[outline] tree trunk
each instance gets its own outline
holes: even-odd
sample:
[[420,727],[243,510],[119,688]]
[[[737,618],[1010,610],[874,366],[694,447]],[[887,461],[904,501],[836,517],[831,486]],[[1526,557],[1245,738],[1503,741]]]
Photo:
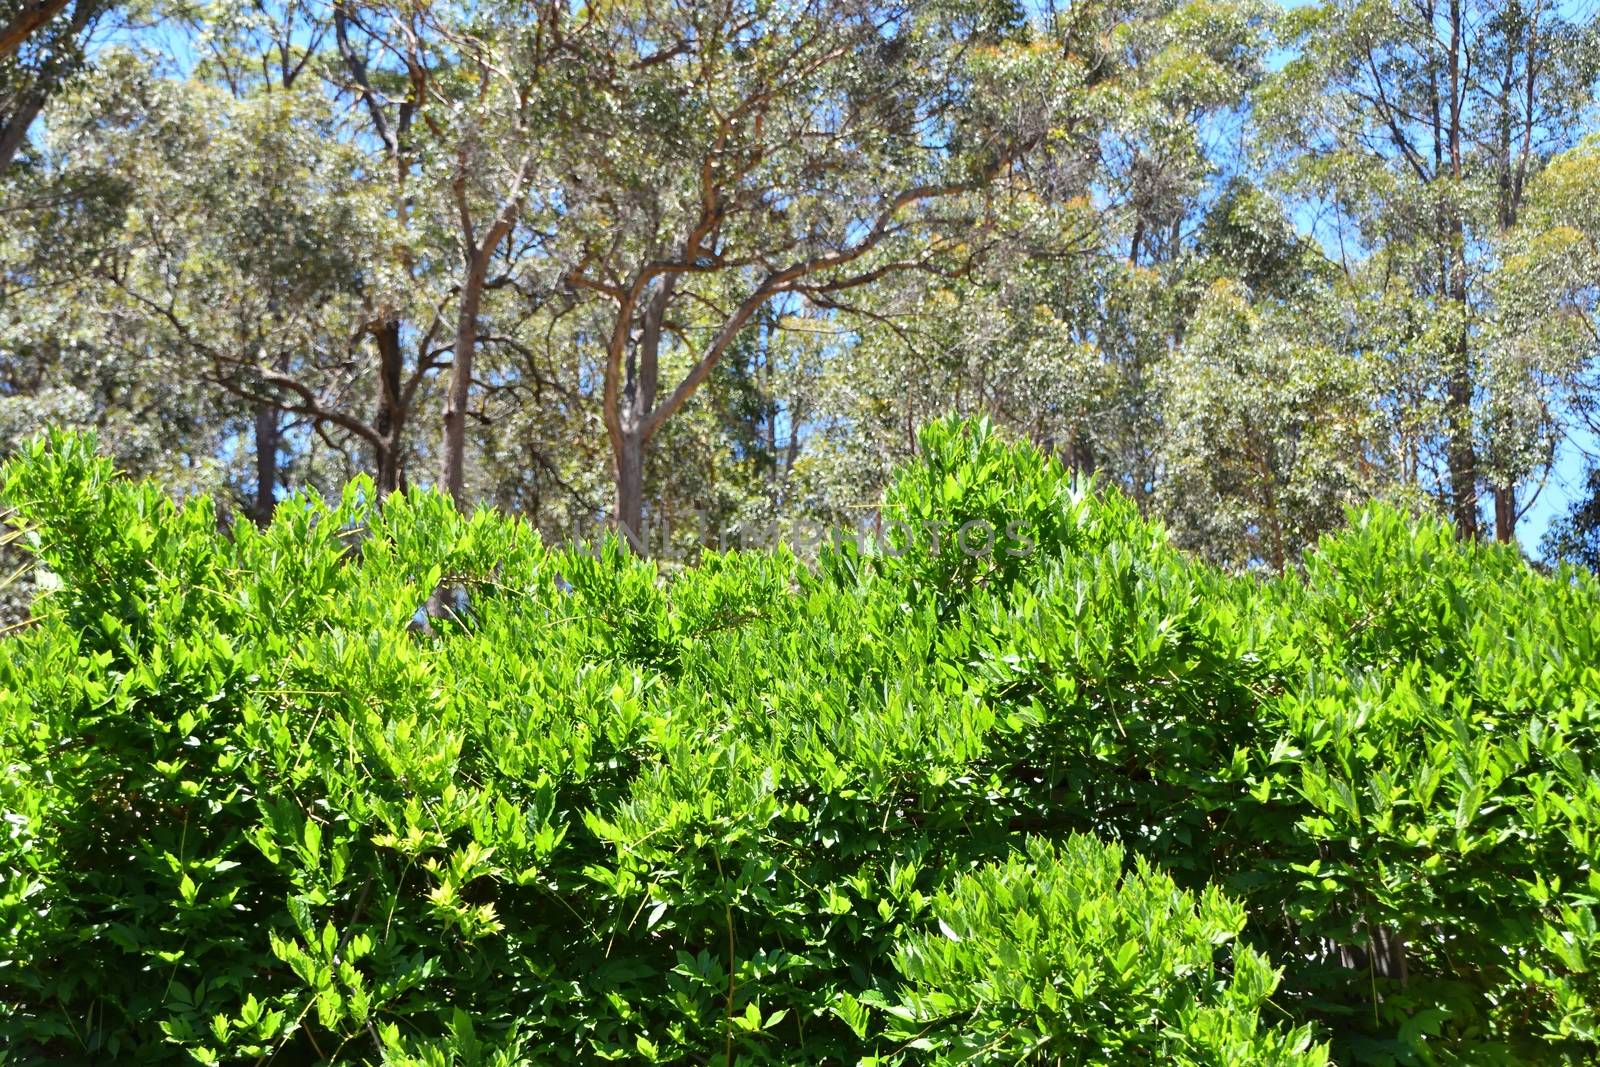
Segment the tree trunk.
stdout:
[[[71,70],[52,60],[38,73],[35,83],[21,98],[9,117],[0,117],[0,176],[7,170],[26,139],[27,133],[47,100]],[[8,57],[33,33],[49,24],[66,7],[66,0],[36,0],[22,11],[12,23],[0,28],[0,59]],[[79,38],[99,13],[100,0],[81,0],[74,5],[64,37],[70,41]]]
[[[1449,433],[1447,460],[1451,483],[1452,508],[1458,538],[1475,539],[1479,534],[1477,469],[1473,431],[1473,385],[1470,352],[1469,314],[1465,228],[1460,206],[1452,200],[1446,202],[1448,262],[1447,298],[1454,303],[1460,319],[1448,369],[1447,394]],[[1444,195],[1452,196],[1463,175],[1463,72],[1461,63],[1464,27],[1460,0],[1451,0],[1449,8],[1448,74],[1449,82],[1448,110],[1444,118],[1452,190]]]
[[1510,543],[1514,540],[1517,517],[1516,491],[1514,485],[1497,485],[1493,488],[1495,515],[1495,537],[1499,543]]
[[275,508],[278,477],[278,454],[281,437],[281,429],[278,410],[268,403],[257,402],[255,416],[256,488],[252,517],[258,526],[264,527],[270,524]]
[[1478,535],[1478,504],[1476,458],[1473,440],[1472,411],[1472,382],[1463,323],[1463,336],[1453,352],[1447,391],[1449,436],[1447,460],[1451,484],[1452,510],[1457,536],[1463,539],[1475,539]]
[[621,529],[621,533],[637,547],[644,545],[644,536],[642,512],[643,505],[644,445],[641,433],[635,431],[624,431],[619,441],[614,442],[614,455],[616,466],[616,485],[615,520]]
[[491,249],[485,249],[473,255],[461,293],[461,304],[458,312],[456,338],[451,365],[451,373],[444,410],[440,486],[460,508],[464,502],[464,467],[466,419],[478,326],[478,317]]
[[512,186],[512,192],[484,233],[480,243],[475,237],[466,190],[467,152],[462,146],[454,190],[462,222],[462,240],[466,250],[466,274],[462,282],[455,343],[443,420],[443,441],[440,484],[459,508],[464,504],[465,425],[471,384],[481,302],[494,256],[515,225],[530,176],[533,159],[531,153],[523,158]]
[[644,458],[651,432],[649,424],[656,407],[659,372],[659,351],[667,310],[677,284],[677,275],[668,275],[661,282],[645,308],[639,339],[626,353],[626,378],[621,397],[621,408],[607,426],[612,440],[616,478],[615,521],[619,531],[639,554],[648,555],[646,536],[643,524]]
[[406,415],[403,406],[401,381],[402,361],[399,320],[389,319],[379,325],[373,334],[379,357],[379,394],[375,428],[380,442],[376,448],[376,486],[380,499],[399,490],[401,481],[401,441]]
[[390,439],[376,449],[375,487],[380,501],[401,490],[401,476],[399,459],[400,451],[397,441]]
[[1460,320],[1449,352],[1446,387],[1447,457],[1453,518],[1458,538],[1470,540],[1479,537],[1477,456],[1474,439],[1473,382],[1468,296],[1466,286],[1465,244],[1463,224],[1458,213],[1451,221],[1447,298],[1455,307]]
[[1370,935],[1369,946],[1372,955],[1371,970],[1376,975],[1397,981],[1402,988],[1408,985],[1409,975],[1407,956],[1407,943],[1401,934],[1386,926],[1378,925],[1369,928]]

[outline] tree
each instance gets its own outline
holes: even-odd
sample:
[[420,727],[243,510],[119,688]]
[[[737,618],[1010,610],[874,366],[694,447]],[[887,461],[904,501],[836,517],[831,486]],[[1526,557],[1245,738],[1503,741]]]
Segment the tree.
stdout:
[[[1497,302],[1505,308],[1504,347],[1509,352],[1538,354],[1540,366],[1550,368],[1560,398],[1552,413],[1567,447],[1578,449],[1600,437],[1600,139],[1592,137],[1552,161],[1530,184],[1527,207],[1517,227],[1503,240],[1502,263],[1494,278]],[[1568,511],[1550,530],[1542,546],[1547,557],[1577,562],[1600,571],[1600,468],[1590,450],[1587,470]]]
[[720,7],[653,9],[606,24],[604,40],[591,51],[593,108],[563,189],[563,229],[576,240],[565,282],[600,303],[604,353],[601,406],[612,452],[615,485],[614,520],[635,533],[642,528],[647,450],[662,428],[700,390],[747,326],[774,298],[793,297],[829,309],[849,292],[903,271],[961,271],[988,225],[981,193],[1050,132],[1074,68],[1020,42],[1026,31],[1013,15],[965,21],[927,4],[864,6],[820,0],[800,6],[747,0]]
[[[1231,173],[1228,139],[1251,87],[1259,79],[1271,11],[1261,3],[1156,3],[1074,4],[1045,15],[1035,32],[1087,72],[1069,104],[1073,121],[1052,131],[1048,151],[1030,151],[1000,193],[984,256],[959,278],[916,273],[883,279],[851,300],[857,314],[841,318],[857,336],[820,382],[812,432],[799,465],[808,494],[834,521],[854,521],[895,463],[914,453],[917,426],[949,410],[983,414],[1047,447],[1069,468],[1119,485],[1145,507],[1176,523],[1192,514],[1166,510],[1171,498],[1163,493],[1164,371],[1218,270],[1234,270],[1208,251],[1195,262],[1220,175]],[[1234,558],[1237,546],[1206,541],[1222,558]],[[1197,542],[1221,535],[1211,528],[1191,530]],[[1282,253],[1276,231],[1261,256]],[[1289,242],[1293,270],[1300,270],[1298,247]]]
[[[451,215],[460,263],[457,279],[454,340],[444,406],[439,484],[459,505],[465,503],[466,424],[485,292],[508,281],[508,274],[496,274],[497,260],[524,215],[552,146],[551,135],[565,126],[561,118],[573,101],[563,81],[550,75],[576,45],[568,33],[577,19],[567,7],[552,0],[527,10],[525,4],[474,9],[459,23],[432,16],[422,22],[427,38],[408,37],[404,46],[408,71],[422,71],[426,92],[414,102],[428,131],[439,181],[433,194],[444,199],[437,207]],[[377,97],[365,86],[361,94],[370,111]],[[408,9],[395,8],[390,17],[403,25]]]
[[[86,204],[110,221],[92,237],[55,241],[41,228],[29,252],[59,276],[70,263],[79,317],[92,325],[78,342],[153,376],[211,388],[230,479],[238,484],[242,510],[264,522],[281,490],[295,479],[332,484],[362,468],[358,455],[370,445],[379,472],[400,470],[388,441],[358,410],[375,377],[359,357],[360,302],[380,299],[389,281],[382,262],[396,243],[362,145],[317,80],[327,56],[317,50],[329,31],[306,4],[289,1],[196,12],[174,4],[166,25],[188,33],[187,82],[174,79],[158,50],[104,49],[95,68],[57,99],[28,184],[14,184],[14,204]],[[28,278],[42,278],[38,267],[13,260]],[[253,459],[253,485],[247,488],[242,463]]]
[[1566,515],[1555,521],[1547,533],[1541,546],[1546,558],[1580,565],[1600,574],[1600,466],[1591,462],[1586,471],[1578,495]]
[[[0,199],[0,357],[0,437],[8,448],[47,427],[99,429],[121,468],[158,476],[176,491],[215,490],[228,462],[221,458],[237,412],[219,400],[193,362],[168,346],[152,343],[147,316],[120,314],[107,303],[102,270],[126,262],[126,221],[146,156],[123,157],[113,169],[96,145],[121,122],[127,127],[145,110],[152,90],[146,67],[117,57],[102,63],[53,100],[49,136],[38,139],[32,166],[12,173]],[[92,138],[81,138],[82,120],[92,113],[97,124]],[[100,107],[113,99],[121,104],[115,116]]]
[[[407,420],[415,382],[449,352],[439,455],[439,486],[461,505],[466,503],[467,422],[488,293],[511,284],[517,259],[544,243],[538,220],[526,217],[531,206],[545,212],[549,206],[539,199],[559,136],[577,99],[564,72],[590,19],[559,3],[477,5],[458,11],[425,5],[339,0],[333,4],[332,23],[346,90],[370,120],[368,135],[380,145],[392,200],[391,217],[409,239],[390,272],[402,279],[449,275],[449,298],[453,313],[448,345],[437,352],[419,350],[411,383],[399,383],[400,351],[407,328],[395,298],[377,304],[367,330],[379,352],[382,437],[395,434]],[[448,245],[457,265],[447,269],[436,254]],[[431,339],[436,321],[421,334]]]
[[[392,493],[404,484],[405,437],[417,393],[446,350],[434,343],[442,325],[442,301],[419,299],[426,289],[421,242],[411,237],[414,202],[412,179],[418,152],[413,125],[427,85],[427,72],[415,53],[420,36],[414,31],[401,35],[373,31],[370,24],[384,22],[384,9],[361,10],[346,0],[336,0],[330,14],[343,76],[340,80],[370,123],[368,130],[381,149],[381,166],[373,168],[375,182],[387,190],[392,228],[388,234],[376,235],[369,253],[375,285],[365,296],[363,333],[373,344],[378,361],[375,415],[371,425],[375,483],[380,496]],[[386,43],[404,40],[408,47],[400,53],[401,70],[373,72],[375,51],[380,58],[388,53]],[[406,347],[412,340],[413,370],[407,375]]]
[[375,211],[358,179],[360,155],[340,141],[328,100],[312,86],[295,83],[240,95],[211,83],[161,79],[130,54],[108,54],[69,104],[53,113],[50,160],[57,180],[69,188],[114,171],[123,191],[113,238],[86,260],[87,314],[98,322],[94,341],[131,362],[158,354],[243,405],[252,441],[242,451],[254,458],[254,486],[243,496],[254,519],[267,521],[282,485],[289,432],[298,428],[307,449],[320,442],[337,455],[330,481],[355,473],[339,435],[363,436],[364,426],[345,400],[364,377],[350,350],[363,264],[359,258]]
[[1494,319],[1486,288],[1496,236],[1516,225],[1529,181],[1551,155],[1571,143],[1593,86],[1592,25],[1572,22],[1549,0],[1414,0],[1392,4],[1326,0],[1287,14],[1287,39],[1298,51],[1261,97],[1260,112],[1267,141],[1280,151],[1280,171],[1290,188],[1324,199],[1336,211],[1334,238],[1349,255],[1374,257],[1382,266],[1372,273],[1380,300],[1403,294],[1412,299],[1407,345],[1426,350],[1433,362],[1430,378],[1443,416],[1438,443],[1448,473],[1438,492],[1447,498],[1459,533],[1471,537],[1479,531],[1479,486],[1487,480],[1494,496],[1495,537],[1510,541],[1517,519],[1516,486],[1530,473],[1522,463],[1485,461],[1497,454],[1526,456],[1527,450],[1493,437],[1516,429],[1495,424],[1483,327]]
[[[1434,496],[1471,526],[1480,494],[1494,496],[1497,535],[1508,536],[1565,434],[1594,418],[1593,234],[1583,201],[1590,148],[1571,148],[1590,113],[1600,33],[1546,0],[1329,1],[1286,15],[1262,0],[1112,0],[1036,5],[948,0],[735,0],[728,5],[421,3],[386,0],[0,1],[0,29],[20,44],[0,62],[0,114],[49,86],[43,120],[10,125],[17,156],[0,193],[0,379],[11,392],[0,415],[20,433],[46,411],[79,425],[159,424],[187,474],[148,454],[143,433],[109,434],[136,469],[156,468],[185,486],[220,477],[259,521],[286,490],[368,469],[385,495],[431,472],[455,500],[516,507],[550,536],[604,521],[675,528],[679,548],[697,543],[689,511],[731,528],[856,519],[928,419],[950,410],[984,414],[1042,444],[1071,469],[1115,483],[1194,551],[1235,566],[1285,566],[1358,495]],[[1263,85],[1271,27],[1282,15],[1289,62]],[[418,415],[440,406],[437,435]]]
[[1318,538],[1341,524],[1345,511],[1385,489],[1384,466],[1373,453],[1374,385],[1361,361],[1314,327],[1315,300],[1288,309],[1252,300],[1234,279],[1221,279],[1212,284],[1180,347],[1160,369],[1162,409],[1161,480],[1157,494],[1160,512],[1172,522],[1175,541],[1203,556],[1236,569],[1263,568],[1281,574]]

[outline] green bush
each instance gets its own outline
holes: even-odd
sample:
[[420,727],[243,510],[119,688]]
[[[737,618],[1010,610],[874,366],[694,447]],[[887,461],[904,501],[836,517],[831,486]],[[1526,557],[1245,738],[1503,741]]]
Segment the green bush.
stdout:
[[1257,1026],[1257,1014],[1278,980],[1265,959],[1247,948],[1233,954],[1231,974],[1219,973],[1214,947],[1232,941],[1245,925],[1245,909],[1211,888],[1196,901],[1140,858],[1134,872],[1123,876],[1122,849],[1074,835],[1059,850],[1042,839],[1031,839],[1023,853],[959,878],[933,902],[939,929],[907,938],[896,955],[896,967],[906,980],[901,1004],[888,1009],[897,1021],[892,1033],[939,1063],[1018,1063],[1033,1058],[1072,1063],[1259,1064],[1327,1063],[1305,1032],[1286,1034]]
[[[376,504],[370,483],[353,483],[340,503],[288,500],[270,528],[221,531],[210,504],[123,481],[78,438],[34,443],[5,471],[3,493],[50,576],[33,625],[0,642],[0,1059],[219,1062],[811,1062],[1310,1063],[1369,1063],[1587,1063],[1599,1058],[1600,585],[1586,572],[1535,573],[1507,549],[1457,543],[1446,526],[1368,510],[1280,582],[1228,576],[1183,558],[1118,495],[1080,490],[1049,459],[977,423],[934,425],[885,505],[901,521],[886,549],[837,546],[812,571],[784,552],[716,555],[668,580],[612,542],[593,556],[544,546],[517,520],[417,493]],[[460,591],[457,616],[419,630],[412,617],[438,586]],[[951,532],[980,522],[996,534],[992,553],[973,556]]]

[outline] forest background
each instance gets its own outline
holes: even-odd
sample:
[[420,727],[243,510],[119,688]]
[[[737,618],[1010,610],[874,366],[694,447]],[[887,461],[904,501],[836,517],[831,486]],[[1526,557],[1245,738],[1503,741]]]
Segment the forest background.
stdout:
[[1190,552],[1236,570],[1284,571],[1352,505],[1377,498],[1450,517],[1462,536],[1520,542],[1532,557],[1600,564],[1600,144],[1595,108],[1600,42],[1595,0],[1333,0],[1283,7],[1260,0],[1098,0],[1042,5],[990,0],[621,0],[615,3],[396,0],[0,0],[0,451],[47,427],[95,429],[122,469],[232,503],[225,521],[263,521],[296,488],[334,489],[365,472],[382,492],[417,484],[514,511],[556,540],[620,521],[664,558],[687,559],[706,542],[881,520],[873,506],[924,422],[948,411],[984,415],[1128,495]]

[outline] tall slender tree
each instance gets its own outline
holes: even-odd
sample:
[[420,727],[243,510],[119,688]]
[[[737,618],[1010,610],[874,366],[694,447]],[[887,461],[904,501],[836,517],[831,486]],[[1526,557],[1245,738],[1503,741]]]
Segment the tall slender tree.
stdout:
[[432,43],[412,53],[411,66],[433,66],[420,107],[443,178],[437,188],[444,214],[451,218],[459,263],[455,287],[455,330],[443,410],[439,486],[460,505],[466,502],[467,421],[486,292],[507,282],[512,261],[501,257],[537,191],[549,191],[540,181],[552,148],[551,135],[566,125],[561,119],[575,98],[559,71],[577,46],[571,35],[582,31],[588,22],[557,0],[486,7],[462,22],[432,17],[423,23]]
[[1493,266],[1494,238],[1517,223],[1529,177],[1576,136],[1593,90],[1592,24],[1572,21],[1553,0],[1410,0],[1388,3],[1325,0],[1290,13],[1288,41],[1297,53],[1260,101],[1268,140],[1282,152],[1282,172],[1292,187],[1327,200],[1349,226],[1342,236],[1361,261],[1375,257],[1382,269],[1368,273],[1381,298],[1412,298],[1410,346],[1428,349],[1434,361],[1433,384],[1442,416],[1443,494],[1462,537],[1479,534],[1480,490],[1486,482],[1494,497],[1494,535],[1510,541],[1517,521],[1516,482],[1529,472],[1486,457],[1522,451],[1493,435],[1512,430],[1485,416],[1492,379],[1482,328],[1493,319],[1485,280]]

